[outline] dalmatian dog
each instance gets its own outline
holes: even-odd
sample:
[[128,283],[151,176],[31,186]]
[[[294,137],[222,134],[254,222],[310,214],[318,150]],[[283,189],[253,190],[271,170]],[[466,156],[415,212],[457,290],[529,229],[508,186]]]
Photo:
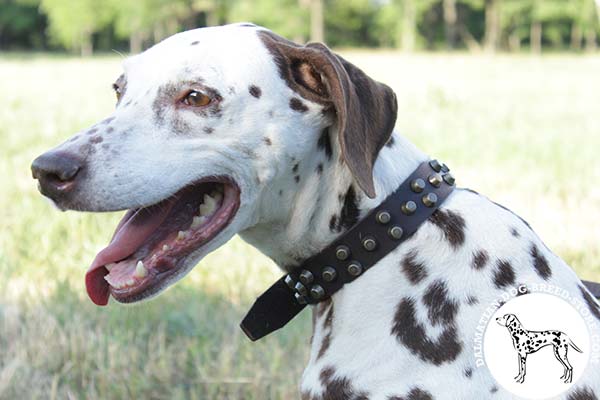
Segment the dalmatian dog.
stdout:
[[517,350],[519,362],[519,373],[515,379],[518,383],[523,383],[526,375],[526,366],[527,356],[534,353],[547,346],[553,346],[554,355],[564,368],[564,373],[561,377],[565,383],[572,383],[573,368],[568,359],[568,354],[569,346],[579,353],[583,353],[564,332],[556,331],[533,331],[525,330],[516,315],[512,314],[507,314],[496,319],[497,324],[508,328],[515,350]]
[[[154,296],[187,274],[202,258],[237,234],[275,261],[286,272],[339,237],[390,194],[429,156],[394,130],[397,108],[395,93],[321,44],[298,45],[250,23],[186,31],[175,35],[123,63],[123,73],[114,84],[118,102],[111,115],[35,159],[31,168],[42,192],[61,209],[96,212],[128,210],[106,248],[99,252],[86,274],[87,293],[96,304],[106,305],[110,297],[127,304]],[[473,341],[477,323],[489,303],[516,285],[535,283],[555,284],[580,298],[585,307],[600,321],[600,306],[571,268],[544,245],[523,219],[474,191],[458,188],[418,231],[356,280],[313,308],[314,324],[310,355],[299,389],[304,400],[359,399],[383,400],[472,399],[510,399],[514,396],[497,385],[489,370],[474,366]],[[565,400],[596,399],[600,392],[600,370],[589,368]]]

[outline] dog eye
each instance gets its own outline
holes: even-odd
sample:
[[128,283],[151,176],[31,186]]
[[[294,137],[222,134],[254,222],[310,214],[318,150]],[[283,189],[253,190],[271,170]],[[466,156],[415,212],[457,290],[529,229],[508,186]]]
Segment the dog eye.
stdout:
[[208,105],[211,101],[210,97],[200,92],[196,91],[190,91],[183,99],[184,104],[195,107],[200,107]]
[[115,94],[118,102],[120,100],[122,93],[122,91],[120,87],[115,83],[114,85],[113,83],[113,89],[115,92]]

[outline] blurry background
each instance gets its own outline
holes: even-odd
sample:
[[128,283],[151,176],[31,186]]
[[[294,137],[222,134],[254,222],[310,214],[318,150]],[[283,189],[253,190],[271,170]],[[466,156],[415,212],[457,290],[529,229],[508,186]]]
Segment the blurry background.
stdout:
[[494,51],[499,49],[517,52],[526,47],[536,54],[545,49],[579,51],[583,49],[593,51],[597,48],[599,28],[597,10],[600,6],[600,0],[134,0],[0,0],[0,49],[52,50],[76,52],[89,57],[94,51],[127,50],[136,53],[156,42],[179,31],[203,26],[223,24],[236,21],[250,21],[265,26],[295,41],[326,41],[330,46],[399,48],[406,51],[417,49],[437,50],[442,49],[461,49]]
[[600,56],[596,51],[599,29],[598,4],[591,0],[396,0],[392,1],[156,0],[0,0],[0,313],[0,399],[297,399],[296,389],[309,351],[310,313],[306,312],[284,329],[257,343],[249,343],[237,326],[254,298],[280,275],[273,264],[237,238],[202,261],[188,277],[156,299],[140,305],[97,308],[86,298],[83,275],[96,252],[107,243],[120,215],[59,213],[38,194],[28,168],[33,157],[109,114],[115,103],[111,85],[121,72],[122,53],[137,52],[173,33],[193,27],[239,21],[253,21],[295,40],[323,40],[375,78],[395,88],[399,103],[398,129],[427,152],[452,165],[461,186],[472,187],[524,216],[552,249],[571,264],[583,278],[600,280],[600,161]]

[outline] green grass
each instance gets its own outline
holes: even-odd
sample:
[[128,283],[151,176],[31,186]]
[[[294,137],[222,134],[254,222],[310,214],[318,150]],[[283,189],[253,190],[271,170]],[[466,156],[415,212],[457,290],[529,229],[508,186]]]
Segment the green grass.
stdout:
[[[59,213],[38,195],[28,167],[33,157],[109,114],[115,102],[109,85],[120,73],[119,56],[106,56],[90,60],[38,55],[29,57],[18,56],[0,58],[0,238],[0,399],[285,399],[296,398],[296,387],[308,356],[311,317],[307,312],[283,330],[257,343],[250,343],[236,326],[255,297],[280,274],[271,262],[237,238],[205,259],[189,276],[155,300],[134,306],[94,307],[85,294],[82,275],[97,251],[105,245],[120,215]],[[599,94],[600,90],[600,58],[588,56],[511,57],[507,56],[427,55],[404,56],[383,52],[346,52],[346,56],[376,78],[395,87],[399,103],[398,129],[428,152],[451,164],[461,185],[471,187],[512,208],[528,220],[549,245],[585,278],[600,279],[600,189],[600,164],[596,155],[600,146]]]

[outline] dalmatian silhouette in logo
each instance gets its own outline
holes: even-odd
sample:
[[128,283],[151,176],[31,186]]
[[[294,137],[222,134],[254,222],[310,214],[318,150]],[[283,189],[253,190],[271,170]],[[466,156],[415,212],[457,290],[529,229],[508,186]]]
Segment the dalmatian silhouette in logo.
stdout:
[[518,352],[519,368],[519,373],[514,379],[519,383],[524,383],[526,372],[526,361],[528,355],[534,353],[547,346],[553,346],[554,355],[564,368],[564,373],[561,377],[565,383],[571,383],[573,375],[573,368],[568,359],[568,354],[569,346],[579,353],[583,353],[564,332],[555,330],[541,331],[533,331],[524,329],[516,315],[512,314],[507,314],[495,320],[498,324],[507,328],[511,336],[515,350]]

